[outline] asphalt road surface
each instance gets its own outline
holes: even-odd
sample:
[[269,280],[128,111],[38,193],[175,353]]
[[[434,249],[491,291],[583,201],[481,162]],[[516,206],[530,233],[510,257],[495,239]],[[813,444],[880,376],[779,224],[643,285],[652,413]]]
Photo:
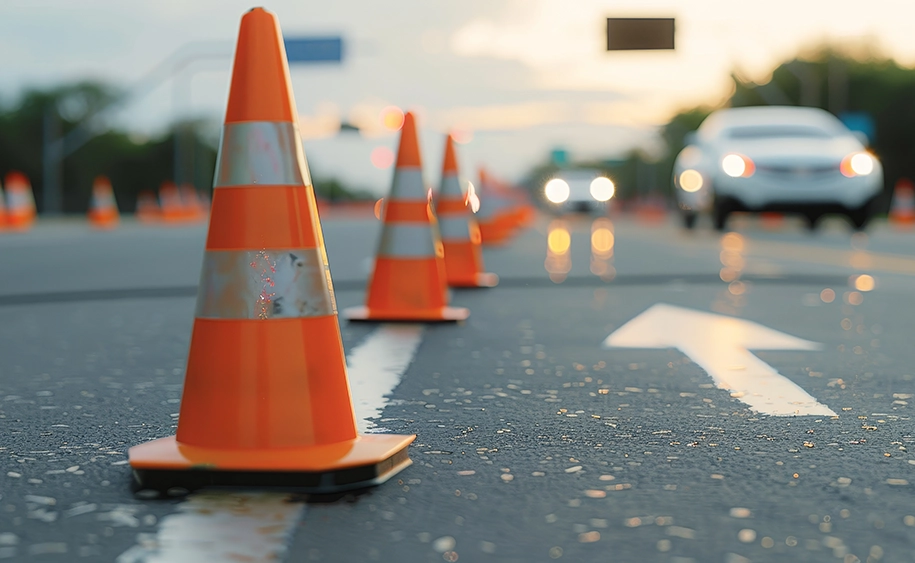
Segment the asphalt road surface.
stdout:
[[[776,226],[737,217],[732,235],[681,231],[672,219],[643,223],[630,218],[541,217],[507,246],[486,249],[487,267],[503,278],[496,289],[454,291],[452,303],[471,308],[468,322],[409,329],[402,376],[377,397],[354,383],[354,394],[371,415],[362,428],[418,435],[409,452],[414,464],[390,481],[365,493],[314,498],[278,493],[217,491],[157,498],[131,492],[126,448],[175,431],[206,227],[158,228],[126,223],[116,232],[93,232],[80,222],[42,223],[29,233],[0,235],[0,561],[267,561],[575,561],[731,563],[774,561],[915,562],[915,453],[906,452],[915,439],[910,410],[915,403],[915,233],[879,224],[859,235],[836,220],[812,235],[790,220]],[[330,217],[323,222],[339,308],[360,305],[379,227],[372,217]],[[384,326],[342,322],[344,345],[354,365],[375,338],[403,338]],[[775,388],[789,388],[807,400],[788,402],[748,389],[761,370]],[[818,414],[778,415],[783,407]],[[612,333],[623,346],[602,346]]]

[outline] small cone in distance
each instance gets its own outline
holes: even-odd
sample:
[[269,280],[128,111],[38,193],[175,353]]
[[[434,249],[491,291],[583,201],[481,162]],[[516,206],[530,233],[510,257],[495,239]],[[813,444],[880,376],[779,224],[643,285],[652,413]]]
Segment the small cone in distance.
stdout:
[[477,215],[481,236],[481,242],[485,245],[499,245],[504,244],[510,239],[514,232],[514,220],[507,215],[508,204],[497,189],[495,180],[481,167],[479,173],[480,209]]
[[446,138],[442,177],[438,198],[436,204],[436,211],[443,245],[447,284],[452,287],[492,287],[498,284],[498,276],[484,271],[479,227],[468,204],[467,197],[461,190],[456,156],[452,137],[449,134]]
[[346,309],[343,315],[350,320],[387,321],[454,321],[466,319],[469,315],[467,308],[449,307],[443,257],[444,252],[429,198],[429,192],[423,184],[420,155],[413,113],[407,112],[404,118],[394,176],[390,196],[384,201],[382,218],[384,222],[373,271],[369,284],[366,306]]
[[164,182],[160,187],[159,194],[160,216],[164,222],[173,223],[184,221],[184,208],[180,194],[176,185],[172,182]]
[[112,186],[108,178],[104,176],[97,176],[94,181],[88,215],[88,219],[91,225],[96,228],[109,229],[116,227],[119,222],[119,213]]
[[160,210],[158,202],[155,195],[152,191],[144,190],[138,194],[135,214],[137,219],[141,222],[146,223],[152,223],[157,222],[160,218]]
[[900,225],[910,225],[915,223],[915,184],[910,180],[906,178],[900,178],[895,185],[890,210],[888,217],[890,222]]
[[5,197],[2,185],[0,185],[0,231],[6,230],[7,224],[7,214],[6,210]]
[[32,189],[27,177],[19,172],[13,171],[6,174],[5,183],[7,195],[6,221],[8,228],[16,230],[28,230],[34,224],[37,214]]
[[406,449],[416,436],[380,434],[358,435],[326,254],[311,181],[301,144],[282,38],[275,15],[257,7],[242,17],[225,121],[214,180],[213,201],[176,435],[130,448],[128,457],[139,486],[159,490],[175,487],[194,489],[206,486],[281,487],[319,494],[361,488],[383,482],[411,463]]

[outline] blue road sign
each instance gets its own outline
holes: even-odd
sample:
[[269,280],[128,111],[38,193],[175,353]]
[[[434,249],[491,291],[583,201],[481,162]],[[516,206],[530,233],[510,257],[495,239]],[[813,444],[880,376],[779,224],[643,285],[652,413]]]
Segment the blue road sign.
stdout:
[[284,40],[287,57],[290,64],[303,63],[341,63],[343,58],[343,39],[339,36],[329,36],[325,37],[285,37]]

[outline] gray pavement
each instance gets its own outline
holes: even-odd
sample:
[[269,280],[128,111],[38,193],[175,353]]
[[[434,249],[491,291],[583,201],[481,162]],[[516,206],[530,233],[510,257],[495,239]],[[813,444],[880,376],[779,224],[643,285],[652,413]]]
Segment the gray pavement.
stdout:
[[[415,358],[382,414],[385,429],[419,436],[409,451],[414,464],[395,479],[364,494],[309,500],[290,538],[287,561],[598,561],[687,563],[765,561],[915,561],[915,455],[907,452],[915,437],[909,410],[915,397],[912,299],[915,234],[877,225],[863,239],[837,223],[812,236],[791,222],[772,232],[751,221],[739,221],[727,243],[711,232],[684,233],[672,222],[646,224],[615,218],[612,258],[594,251],[591,217],[541,218],[508,246],[486,250],[487,267],[504,278],[495,289],[454,291],[453,303],[472,309],[467,323],[429,327]],[[28,235],[0,235],[0,436],[0,557],[16,561],[112,561],[156,534],[163,519],[179,510],[183,498],[147,500],[130,494],[126,448],[175,431],[205,227],[158,229],[129,223],[115,233],[92,233],[79,223],[44,224]],[[824,345],[817,351],[757,351],[757,356],[837,413],[838,417],[772,417],[753,413],[677,349],[602,349],[604,337],[658,302],[739,317]],[[325,220],[325,237],[340,308],[360,304],[379,225],[373,218]],[[549,232],[564,226],[570,234],[569,270],[561,284],[545,270]],[[365,339],[374,327],[342,323],[347,351]],[[860,273],[876,278],[873,292],[853,287]]]

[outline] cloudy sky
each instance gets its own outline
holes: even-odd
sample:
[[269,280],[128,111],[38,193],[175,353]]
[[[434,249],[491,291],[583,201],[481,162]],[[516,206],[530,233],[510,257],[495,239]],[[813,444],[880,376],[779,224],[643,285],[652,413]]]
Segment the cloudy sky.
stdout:
[[[618,155],[633,146],[656,147],[655,129],[678,109],[700,103],[718,103],[728,95],[728,72],[735,67],[745,76],[762,81],[774,65],[801,50],[826,42],[868,45],[907,64],[915,64],[915,4],[909,0],[769,0],[765,2],[718,0],[337,0],[324,2],[275,0],[265,7],[277,13],[286,36],[341,34],[347,53],[342,66],[293,66],[292,76],[308,159],[315,176],[336,176],[350,183],[382,193],[390,182],[390,171],[372,165],[371,152],[395,146],[397,136],[380,126],[383,109],[393,105],[418,112],[428,182],[437,179],[444,131],[456,128],[464,134],[459,153],[466,176],[483,164],[508,179],[517,179],[533,164],[544,160],[552,148],[565,147],[574,159]],[[138,134],[156,134],[174,117],[203,116],[219,121],[225,105],[233,46],[240,16],[252,5],[250,0],[0,0],[0,99],[9,104],[23,88],[95,78],[129,89],[176,52],[202,54],[125,106],[115,120]],[[677,17],[676,52],[606,53],[605,20],[608,16],[652,16]],[[365,125],[365,133],[332,134],[341,119]]]

